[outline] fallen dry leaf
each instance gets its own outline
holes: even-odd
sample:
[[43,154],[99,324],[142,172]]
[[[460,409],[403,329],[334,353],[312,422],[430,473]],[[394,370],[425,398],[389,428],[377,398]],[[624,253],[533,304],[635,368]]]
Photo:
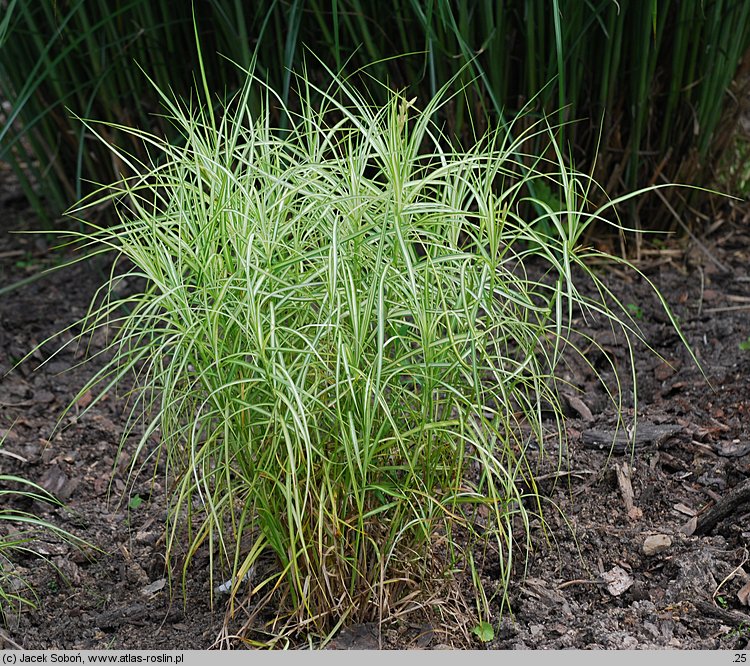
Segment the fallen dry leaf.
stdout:
[[677,503],[672,507],[677,511],[685,515],[693,517],[697,515],[697,511],[686,505],[682,503]]
[[630,588],[634,582],[634,578],[619,566],[615,566],[609,571],[602,574],[601,577],[607,585],[607,590],[614,596],[619,596]]
[[686,523],[679,528],[679,531],[687,536],[691,536],[695,531],[697,527],[697,523],[698,519],[697,515],[691,517]]
[[140,590],[141,594],[148,597],[152,596],[163,589],[166,584],[166,578],[160,578],[155,581],[144,587]]

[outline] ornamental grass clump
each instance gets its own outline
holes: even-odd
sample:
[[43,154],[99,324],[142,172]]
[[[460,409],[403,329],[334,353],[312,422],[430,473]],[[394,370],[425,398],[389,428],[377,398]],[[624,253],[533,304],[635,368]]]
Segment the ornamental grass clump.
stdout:
[[[454,150],[431,120],[446,95],[436,96],[422,108],[394,93],[386,106],[373,106],[337,76],[328,90],[304,83],[293,113],[267,89],[265,111],[250,118],[246,99],[262,84],[251,76],[241,93],[216,113],[204,79],[203,105],[163,100],[184,141],[178,146],[132,129],[154,158],[146,164],[112,148],[135,175],[105,188],[79,206],[77,214],[109,200],[120,221],[79,235],[91,253],[115,251],[122,267],[102,289],[106,297],[85,319],[84,334],[114,325],[113,358],[84,391],[98,384],[103,392],[131,370],[137,382],[131,419],[147,417],[137,454],[165,461],[170,497],[168,553],[187,552],[185,568],[201,549],[209,554],[212,589],[253,591],[254,603],[273,602],[278,613],[275,633],[303,627],[320,633],[343,621],[378,620],[423,602],[434,592],[463,579],[476,582],[479,615],[488,614],[487,591],[480,589],[479,553],[493,561],[499,574],[496,598],[503,609],[518,544],[529,537],[531,516],[542,513],[528,450],[542,448],[550,427],[560,441],[565,436],[556,390],[558,365],[570,343],[571,313],[584,307],[619,321],[603,302],[588,301],[578,291],[571,274],[596,252],[578,247],[580,235],[603,211],[584,214],[590,180],[559,162],[555,172],[536,170],[533,159],[517,160],[519,141],[502,127],[466,150]],[[528,197],[528,181],[543,179],[563,193],[562,213]],[[115,282],[123,277],[146,286],[134,295],[116,299]],[[272,129],[279,110],[288,117],[284,132]],[[554,136],[543,123],[534,130]]]

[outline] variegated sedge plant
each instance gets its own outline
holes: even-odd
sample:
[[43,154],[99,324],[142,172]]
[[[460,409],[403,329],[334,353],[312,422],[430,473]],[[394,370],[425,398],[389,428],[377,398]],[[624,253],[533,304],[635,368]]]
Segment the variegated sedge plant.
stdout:
[[[587,264],[602,254],[580,244],[585,229],[611,209],[589,210],[587,196],[594,181],[567,165],[544,121],[518,134],[500,126],[465,149],[454,148],[432,119],[447,100],[448,85],[423,105],[393,92],[387,105],[375,105],[330,71],[330,87],[317,87],[303,77],[294,112],[250,73],[240,93],[218,110],[204,75],[200,103],[181,102],[161,92],[164,105],[184,141],[174,145],[138,129],[122,127],[145,145],[152,161],[142,162],[112,145],[116,158],[133,173],[82,201],[73,213],[84,221],[88,208],[112,202],[118,223],[73,234],[87,255],[111,251],[117,264],[83,324],[83,336],[110,326],[112,358],[83,390],[102,394],[129,371],[137,378],[131,424],[145,420],[134,460],[165,459],[169,499],[166,555],[187,549],[184,572],[201,548],[209,553],[211,588],[228,579],[233,601],[251,589],[256,610],[271,602],[277,611],[268,641],[302,630],[321,636],[344,621],[384,620],[466,580],[474,582],[477,621],[491,622],[493,609],[506,610],[515,559],[529,540],[531,518],[543,516],[532,462],[550,437],[564,443],[564,421],[558,397],[560,362],[575,350],[572,322],[580,311],[603,317],[632,337],[638,327]],[[557,162],[540,167],[534,156],[517,157],[530,132],[548,136]],[[563,197],[556,209],[529,196],[529,182],[546,182]],[[497,589],[482,589],[479,554],[496,562]],[[114,285],[124,276],[146,286],[132,295],[117,297]],[[247,99],[264,88],[264,111],[252,116]],[[595,284],[597,299],[582,295],[574,271]],[[284,132],[273,129],[280,112],[287,116]],[[620,392],[612,387],[611,398],[619,410]]]

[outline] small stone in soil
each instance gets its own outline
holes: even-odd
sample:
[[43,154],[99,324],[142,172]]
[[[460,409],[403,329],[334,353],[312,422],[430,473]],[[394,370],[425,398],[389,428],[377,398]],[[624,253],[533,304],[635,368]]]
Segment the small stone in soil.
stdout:
[[667,535],[663,534],[647,536],[643,544],[643,551],[646,556],[651,556],[659,553],[669,548],[672,544],[671,538]]

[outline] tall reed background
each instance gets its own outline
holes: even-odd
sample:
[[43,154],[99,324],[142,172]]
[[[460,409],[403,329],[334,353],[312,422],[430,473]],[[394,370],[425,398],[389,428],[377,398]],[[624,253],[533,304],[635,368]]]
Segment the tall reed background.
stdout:
[[[467,86],[445,113],[449,134],[467,139],[484,123],[504,125],[523,107],[533,112],[527,122],[547,113],[569,160],[590,172],[611,196],[636,187],[671,181],[707,185],[735,135],[744,106],[750,39],[750,5],[742,0],[677,1],[673,0],[517,0],[510,2],[477,0],[455,3],[444,0],[275,0],[253,3],[225,0],[198,0],[193,3],[209,81],[214,91],[229,94],[238,89],[242,76],[235,63],[245,68],[256,62],[256,71],[288,103],[293,71],[300,72],[307,60],[310,77],[320,71],[311,52],[331,68],[351,74],[365,67],[354,79],[379,103],[386,99],[385,82],[425,101],[457,73],[456,86]],[[65,2],[2,0],[0,24],[0,97],[4,102],[5,121],[0,128],[0,158],[11,161],[37,211],[52,218],[86,192],[85,178],[109,183],[124,167],[81,124],[75,116],[156,131],[174,139],[173,129],[159,116],[160,106],[140,67],[163,89],[186,97],[193,86],[197,57],[190,4],[148,0],[69,0]],[[112,127],[111,141],[129,140]],[[674,190],[670,195],[678,205],[686,195]],[[536,192],[554,202],[557,193]],[[536,153],[540,146],[524,146],[524,152]]]

